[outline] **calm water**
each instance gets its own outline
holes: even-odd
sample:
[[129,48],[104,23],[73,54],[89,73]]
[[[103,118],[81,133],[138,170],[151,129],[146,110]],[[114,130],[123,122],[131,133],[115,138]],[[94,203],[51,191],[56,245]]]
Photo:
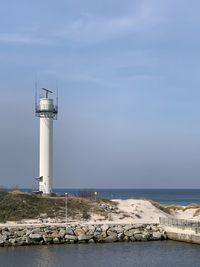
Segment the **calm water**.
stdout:
[[168,267],[172,266],[175,267],[179,266],[186,267],[200,267],[200,245],[195,245],[170,241],[154,242],[116,243],[108,244],[83,244],[51,246],[37,246],[27,247],[5,248],[0,248],[0,266],[4,267],[66,267],[108,267],[141,267]]
[[[55,189],[54,192],[60,194],[65,194],[66,192],[71,195],[76,195],[80,193],[81,192],[96,192],[99,197],[110,199],[118,198],[122,199],[135,198],[141,198],[150,199],[159,202],[163,204],[176,204],[185,205],[189,204],[194,203],[200,204],[200,189],[71,189],[65,188],[67,189]],[[23,191],[27,191],[29,192],[32,190],[28,189],[23,189]]]
[[[135,198],[144,198],[149,199],[165,204],[179,204],[184,205],[192,203],[196,203],[200,204],[200,189],[84,189],[84,190],[89,192],[90,191],[97,192],[98,196],[110,199],[116,198],[127,199],[132,197]],[[81,191],[83,191],[83,189],[55,189],[55,192],[63,194],[67,192],[70,194],[77,194]]]

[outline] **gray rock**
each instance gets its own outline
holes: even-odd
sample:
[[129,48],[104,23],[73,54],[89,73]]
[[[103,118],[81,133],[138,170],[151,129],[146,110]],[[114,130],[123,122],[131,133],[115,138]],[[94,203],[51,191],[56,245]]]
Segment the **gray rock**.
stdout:
[[43,239],[45,243],[51,243],[53,240],[52,236],[49,236],[43,235]]
[[22,245],[26,245],[26,237],[21,237],[17,239],[17,245],[22,246]]
[[144,240],[143,235],[141,234],[135,234],[134,237],[137,241],[141,241]]
[[143,224],[139,223],[141,224],[136,224],[132,225],[133,229],[142,229],[146,228],[146,225],[148,224]]
[[78,240],[77,236],[71,235],[65,235],[65,239],[68,240],[72,240],[77,241]]
[[45,244],[44,240],[42,240],[38,243],[41,245]]
[[102,225],[100,228],[102,232],[106,232],[109,228],[109,225],[105,224],[106,225]]
[[66,233],[65,229],[60,229],[59,234],[58,232],[59,237],[63,238],[66,234]]
[[112,233],[114,234],[107,236],[109,237],[104,238],[104,242],[108,243],[112,242],[116,242],[118,239],[118,237],[116,233]]
[[151,233],[146,231],[144,232],[143,233],[143,239],[146,240],[150,240],[151,234]]
[[141,230],[133,229],[131,230],[125,231],[124,234],[125,235],[130,237],[135,235],[136,234],[141,234]]
[[9,231],[8,227],[3,227],[2,229],[2,233],[4,231]]
[[58,231],[53,231],[51,235],[53,238],[59,238],[59,234]]
[[14,239],[10,239],[8,240],[11,245],[16,245],[17,241],[16,238],[12,238]]
[[80,244],[83,243],[87,243],[87,241],[85,240],[81,240],[77,242]]
[[86,240],[84,241],[89,240],[93,237],[90,235],[90,236],[83,234],[82,234],[78,236],[78,241]]
[[89,223],[88,227],[88,231],[93,230],[97,229],[96,228],[95,225],[90,225]]
[[65,231],[67,235],[74,235],[74,232],[71,227],[67,227]]
[[118,234],[115,232],[108,231],[107,234],[109,235],[104,239],[109,240],[113,239],[114,241],[113,242],[117,240],[118,240]]
[[30,234],[29,237],[31,239],[34,241],[41,241],[42,239],[42,238],[41,234],[39,234],[33,233],[35,234]]
[[29,237],[26,237],[25,239],[25,243],[28,245],[32,243],[32,242]]
[[20,238],[19,238],[15,244],[15,246],[22,246],[27,245],[25,241],[26,240],[24,240]]
[[31,233],[35,234],[39,233],[41,229],[39,228],[33,228],[31,232]]
[[[57,231],[58,229],[58,227],[56,226],[50,226],[49,228],[53,233],[53,231]],[[51,222],[51,219],[50,220]]]
[[96,229],[93,225],[89,225],[88,227],[88,231],[85,233],[88,235],[93,235]]
[[107,233],[108,236],[112,235],[117,236],[117,233],[113,231],[111,231],[110,228],[107,232]]
[[24,235],[28,236],[32,233],[31,230],[26,230],[26,234]]
[[146,230],[151,230],[151,225],[147,225],[146,228]]
[[5,241],[4,240],[0,238],[0,246],[2,247],[4,245]]
[[162,234],[159,232],[153,232],[152,234],[152,238],[150,239],[155,240],[161,240],[162,238]]
[[107,232],[103,231],[105,232],[100,233],[100,235],[102,238],[106,238],[108,236]]
[[152,225],[151,227],[152,231],[157,232],[155,231],[159,231],[158,227],[156,225]]
[[131,229],[133,230],[128,230],[124,232],[124,235],[129,237],[134,236],[134,234],[135,230]]
[[162,227],[152,224],[145,225],[143,224],[123,225],[113,224],[109,225],[105,224],[105,225],[100,224],[98,225],[79,225],[73,226],[69,225],[65,228],[66,227],[52,226],[45,226],[34,228],[34,224],[33,226],[21,227],[23,226],[6,229],[0,229],[0,246],[11,246],[22,245],[52,243],[56,244],[65,243],[84,243],[105,242],[128,241],[136,241],[159,240],[167,238],[166,234]]
[[120,234],[118,233],[123,233],[124,231],[123,227],[121,226],[117,226],[113,227],[113,229],[116,233]]
[[124,225],[123,227],[125,231],[127,231],[133,229],[133,225]]
[[99,226],[100,227],[96,227],[96,232],[102,233],[100,232],[102,232],[102,228]]
[[7,239],[7,236],[3,235],[4,236],[0,236],[0,244],[4,244]]
[[81,228],[76,228],[74,231],[74,232],[76,236],[85,235],[85,231]]
[[59,244],[60,242],[59,238],[57,237],[55,238],[53,238],[53,243],[55,244]]
[[11,234],[12,233],[8,232],[3,231],[1,235],[2,238],[4,239],[8,239],[8,238]]
[[161,235],[163,236],[160,238],[166,240],[167,238],[167,234],[165,232],[161,232],[163,233]]
[[47,228],[45,230],[44,228],[44,233],[47,234],[52,234],[53,231],[51,229]]
[[117,234],[118,240],[122,240],[124,237],[124,233],[119,233]]
[[20,230],[22,231],[18,231],[16,232],[16,236],[21,237],[25,236],[26,234],[26,230]]
[[11,245],[8,240],[6,240],[3,246],[6,247]]
[[93,235],[95,237],[101,236],[102,234],[103,233],[96,230],[95,231]]
[[84,227],[83,225],[81,229],[83,230],[83,232],[87,233],[89,231],[89,227],[84,225]]

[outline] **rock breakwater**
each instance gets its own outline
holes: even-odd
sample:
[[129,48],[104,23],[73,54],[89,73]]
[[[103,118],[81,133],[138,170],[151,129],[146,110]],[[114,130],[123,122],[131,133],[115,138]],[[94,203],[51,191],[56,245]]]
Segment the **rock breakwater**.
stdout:
[[159,225],[155,224],[130,224],[126,225],[116,224],[111,225],[103,224],[99,225],[92,224],[94,225],[83,225],[51,226],[49,225],[37,227],[31,226],[19,227],[6,227],[0,228],[0,246],[12,246],[35,245],[60,244],[85,243],[99,243],[131,241],[144,241],[163,240],[167,238],[165,232]]

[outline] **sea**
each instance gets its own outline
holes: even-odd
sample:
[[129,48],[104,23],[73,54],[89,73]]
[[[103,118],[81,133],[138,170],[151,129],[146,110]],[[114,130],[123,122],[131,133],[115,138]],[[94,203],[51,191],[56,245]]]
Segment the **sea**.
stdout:
[[[102,244],[76,244],[41,246],[16,247],[0,248],[0,267],[54,267],[129,267],[200,267],[200,245],[171,241],[153,241],[151,242],[137,242]],[[97,192],[97,197],[111,199],[122,199],[135,198],[150,199],[168,205],[174,204],[185,205],[196,203],[200,204],[200,189],[69,189],[55,189],[54,192],[60,195],[67,193],[70,195],[85,195]],[[31,191],[29,188],[22,191]]]
[[67,189],[55,189],[54,192],[58,194],[63,194],[67,193],[70,195],[79,195],[83,194],[97,193],[97,197],[101,198],[114,199],[124,199],[135,198],[148,199],[153,200],[162,204],[171,205],[171,204],[184,205],[188,205],[192,203],[200,204],[200,189],[69,189],[65,188]]

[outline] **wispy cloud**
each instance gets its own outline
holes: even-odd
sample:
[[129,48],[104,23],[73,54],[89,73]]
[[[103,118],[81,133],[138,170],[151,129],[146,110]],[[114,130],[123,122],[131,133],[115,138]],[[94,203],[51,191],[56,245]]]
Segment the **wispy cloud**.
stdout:
[[141,1],[138,6],[135,4],[129,8],[127,6],[127,12],[112,14],[110,16],[106,16],[102,13],[85,12],[81,12],[79,16],[75,18],[75,16],[69,21],[67,17],[64,21],[56,21],[52,27],[44,22],[41,26],[37,24],[29,25],[29,29],[25,28],[25,29],[16,30],[13,32],[4,32],[0,33],[0,43],[15,44],[37,45],[62,44],[74,42],[81,44],[96,44],[101,42],[105,42],[121,38],[132,36],[136,34],[149,34],[154,33],[156,27],[163,23],[164,17],[159,12],[159,8],[158,8],[155,0],[151,0],[147,1]]
[[39,37],[29,35],[14,33],[0,33],[0,43],[11,44],[16,44],[33,45],[45,45],[52,44],[52,41],[49,39],[47,39]]
[[69,21],[63,29],[58,31],[55,35],[61,38],[73,41],[81,42],[86,43],[97,43],[103,41],[107,41],[128,35],[140,32],[142,34],[143,30],[146,33],[151,28],[155,27],[161,23],[165,20],[156,12],[154,4],[151,2],[142,2],[139,7],[128,14],[123,16],[103,17],[99,16],[95,16],[91,14],[84,14],[79,18],[73,21]]

